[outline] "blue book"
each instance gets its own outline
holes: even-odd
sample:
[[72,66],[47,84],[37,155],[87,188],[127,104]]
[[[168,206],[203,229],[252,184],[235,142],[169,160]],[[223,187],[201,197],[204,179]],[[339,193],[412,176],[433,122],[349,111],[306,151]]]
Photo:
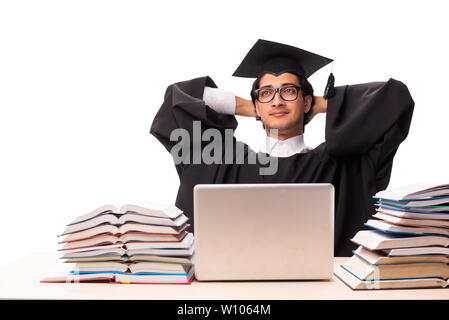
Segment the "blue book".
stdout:
[[383,232],[401,235],[418,236],[424,236],[428,235],[445,237],[449,237],[449,228],[429,227],[418,227],[404,226],[391,224],[381,220],[369,219],[364,225],[369,227]]
[[385,203],[375,203],[374,205],[379,208],[382,208],[401,212],[418,213],[426,214],[431,215],[440,215],[439,218],[442,219],[449,219],[449,211],[427,210],[421,207],[419,208],[414,207],[410,208],[404,208],[399,206],[395,206],[389,205]]
[[136,276],[141,275],[165,275],[169,276],[176,275],[187,276],[189,272],[177,273],[173,273],[153,272],[142,272],[134,273],[115,271],[106,271],[108,270],[102,271],[77,271],[73,270],[69,272],[72,274],[99,274],[104,273],[108,274],[110,273],[126,275],[132,275]]

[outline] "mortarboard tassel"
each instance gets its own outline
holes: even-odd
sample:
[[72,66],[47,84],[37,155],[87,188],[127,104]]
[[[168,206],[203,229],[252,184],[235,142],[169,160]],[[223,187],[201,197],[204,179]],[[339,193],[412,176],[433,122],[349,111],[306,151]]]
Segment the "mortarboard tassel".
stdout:
[[327,84],[325,88],[324,94],[324,98],[327,100],[332,97],[335,93],[334,85],[335,79],[333,73],[331,72],[328,78]]

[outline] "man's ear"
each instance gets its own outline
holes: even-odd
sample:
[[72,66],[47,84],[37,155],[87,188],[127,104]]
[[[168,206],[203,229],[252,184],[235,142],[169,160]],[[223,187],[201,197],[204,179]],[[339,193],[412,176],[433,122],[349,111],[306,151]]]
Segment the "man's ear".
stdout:
[[259,107],[257,102],[254,102],[255,110],[256,114],[260,119],[260,114]]
[[305,104],[304,109],[304,113],[308,113],[311,110],[312,106],[312,96],[310,95],[308,95],[304,97]]

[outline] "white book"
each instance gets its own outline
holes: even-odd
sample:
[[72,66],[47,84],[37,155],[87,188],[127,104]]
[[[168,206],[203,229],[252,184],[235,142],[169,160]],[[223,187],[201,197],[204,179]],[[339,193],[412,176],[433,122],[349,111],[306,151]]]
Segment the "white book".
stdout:
[[413,212],[402,210],[398,210],[390,209],[382,207],[377,207],[376,211],[402,218],[418,219],[431,220],[445,220],[449,221],[449,212],[448,214],[440,213],[421,213]]
[[120,247],[118,248],[112,248],[93,250],[77,252],[68,252],[64,254],[61,258],[62,259],[76,258],[95,257],[107,256],[109,257],[114,256],[118,256],[118,257],[122,256],[126,254],[126,250]]
[[129,268],[127,264],[122,262],[113,262],[107,261],[109,262],[83,262],[75,263],[74,268],[73,266],[73,271],[78,272],[127,272]]
[[57,251],[62,251],[66,253],[86,252],[100,250],[106,250],[118,248],[122,248],[123,246],[123,244],[112,244],[110,245],[94,246],[77,248],[71,249],[60,249]]
[[[104,234],[121,235],[131,231],[138,232],[152,233],[161,234],[177,234],[181,233],[187,229],[189,225],[185,223],[183,226],[179,227],[152,225],[133,223],[128,223],[120,226],[116,226],[108,224],[98,226],[84,230],[76,232],[70,233],[71,237],[66,237],[64,241],[72,241],[75,239],[82,239],[92,237],[100,234]],[[58,236],[68,235],[64,233]]]
[[378,211],[373,217],[380,219],[392,224],[398,225],[411,226],[415,226],[419,227],[423,226],[425,227],[429,226],[434,227],[440,227],[449,228],[449,221],[445,220],[418,219],[415,219],[399,217]]
[[[417,263],[426,263],[433,262],[444,263],[449,264],[449,256],[440,254],[430,253],[432,254],[424,253],[420,253],[420,250],[429,248],[431,247],[409,248],[404,248],[404,250],[412,249],[406,254],[390,254],[397,250],[402,251],[403,249],[374,250],[370,250],[361,246],[359,246],[354,252],[354,254],[373,265],[390,264]],[[442,248],[444,249],[449,250],[448,248]],[[441,248],[443,247],[436,247]],[[417,249],[419,250],[412,250]]]
[[350,240],[355,243],[371,250],[379,250],[397,248],[417,247],[434,246],[440,246],[445,247],[449,246],[449,238],[442,236],[425,235],[421,236],[399,236],[395,234],[387,233],[375,230],[361,230]]
[[190,256],[168,256],[146,255],[139,255],[131,256],[123,255],[125,256],[113,255],[102,255],[98,256],[92,256],[77,258],[69,258],[65,259],[65,263],[90,262],[104,262],[108,261],[117,262],[160,262],[173,263],[186,264],[186,265],[194,263],[194,255]]
[[402,248],[397,248],[385,250],[383,252],[389,256],[398,256],[421,255],[442,255],[449,256],[449,248],[445,247],[437,246],[430,246],[426,247],[422,247]]
[[129,242],[177,242],[181,241],[187,235],[187,231],[178,235],[162,234],[149,234],[133,232],[129,232],[120,236],[115,236],[108,234],[104,234],[96,236],[89,238],[67,242],[63,241],[59,242],[60,244],[64,244],[60,250],[72,249],[85,247],[89,247],[97,245],[111,245],[120,243],[125,244]]
[[108,261],[104,262],[79,262],[74,264],[73,271],[78,273],[83,272],[119,272],[126,273],[124,272],[137,273],[187,273],[191,265],[185,265],[177,263],[155,262],[141,262],[133,263],[115,262]]
[[183,213],[180,209],[173,205],[154,203],[150,203],[148,202],[143,205],[133,204],[126,204],[120,207],[110,204],[104,205],[90,212],[85,214],[78,217],[73,221],[69,224],[74,224],[89,220],[102,215],[107,214],[113,213],[120,214],[124,214],[130,212],[138,213],[143,215],[156,217],[163,218],[174,219]]
[[188,248],[192,246],[194,241],[194,237],[192,233],[188,233],[187,235],[182,241],[178,242],[139,242],[127,243],[126,246],[128,250],[128,251],[133,250],[141,249],[162,248]]
[[391,224],[381,220],[370,219],[364,224],[375,229],[380,230],[387,232],[390,232],[402,234],[409,234],[424,235],[428,234],[443,235],[449,237],[449,229],[440,228],[434,227],[411,227],[396,225]]
[[110,282],[114,282],[115,277],[115,273],[91,273],[89,274],[74,274],[57,276],[47,277],[43,278],[40,282],[45,283],[68,283],[89,282],[103,282],[105,281]]
[[172,256],[191,256],[194,252],[194,246],[192,245],[187,248],[156,248],[132,249],[126,249],[122,247],[114,247],[100,248],[93,250],[75,250],[67,252],[60,259],[95,257],[106,256],[121,256],[126,255],[130,256],[143,255],[149,255]]
[[100,225],[109,224],[119,226],[128,223],[135,223],[179,227],[186,223],[189,219],[183,214],[181,214],[177,217],[173,219],[149,216],[144,215],[135,213],[126,213],[118,217],[111,213],[109,214],[103,214],[88,220],[81,222],[73,224],[68,225],[66,229],[64,230],[63,235],[81,231],[95,227]]
[[62,275],[64,276],[46,277],[39,282],[46,283],[64,283],[93,282],[106,281],[111,283],[134,284],[189,284],[193,281],[194,275],[194,267],[192,266],[186,273],[179,275],[137,275],[122,273],[96,273],[78,274]]
[[148,233],[136,231],[128,231],[128,232],[120,234],[104,233],[106,234],[95,234],[91,236],[87,237],[81,237],[84,235],[77,233],[69,234],[64,237],[59,243],[71,243],[85,241],[94,244],[98,243],[102,243],[102,239],[104,239],[109,236],[112,243],[121,242],[123,243],[131,241],[171,241],[178,241],[182,239],[187,233],[187,231],[183,231],[175,234],[166,234]]
[[123,244],[124,243],[95,246],[91,246],[72,248],[66,248],[60,249],[57,251],[72,252],[79,252],[97,250],[99,249],[104,250],[111,248],[124,248],[128,250],[142,249],[153,248],[188,248],[193,245],[194,238],[192,233],[188,233],[181,242],[134,242]]
[[154,262],[140,262],[134,263],[129,265],[128,268],[131,273],[149,273],[153,272],[158,273],[187,273],[191,267],[191,265],[185,265],[176,263]]
[[147,255],[135,255],[129,257],[129,261],[144,262],[161,262],[176,263],[188,265],[190,264],[194,264],[195,257],[194,255],[182,256],[169,256]]
[[127,254],[131,256],[140,255],[150,255],[171,256],[189,256],[193,255],[194,251],[194,247],[192,245],[190,248],[172,249],[143,249],[127,250]]
[[425,198],[442,196],[449,195],[449,184],[445,183],[437,182],[427,182],[423,183],[401,186],[401,187],[387,189],[376,193],[375,197],[378,198],[397,200],[425,199]]

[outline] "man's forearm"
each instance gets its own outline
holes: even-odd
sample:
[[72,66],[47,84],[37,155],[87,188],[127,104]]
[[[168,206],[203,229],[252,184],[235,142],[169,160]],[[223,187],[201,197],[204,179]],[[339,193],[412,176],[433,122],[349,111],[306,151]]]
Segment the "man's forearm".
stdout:
[[236,96],[235,95],[236,103],[235,114],[237,115],[251,117],[256,117],[255,109],[253,104],[251,100],[244,99],[240,97]]
[[327,100],[322,96],[315,96],[315,103],[314,108],[316,109],[315,112],[316,113],[326,113],[327,111]]

